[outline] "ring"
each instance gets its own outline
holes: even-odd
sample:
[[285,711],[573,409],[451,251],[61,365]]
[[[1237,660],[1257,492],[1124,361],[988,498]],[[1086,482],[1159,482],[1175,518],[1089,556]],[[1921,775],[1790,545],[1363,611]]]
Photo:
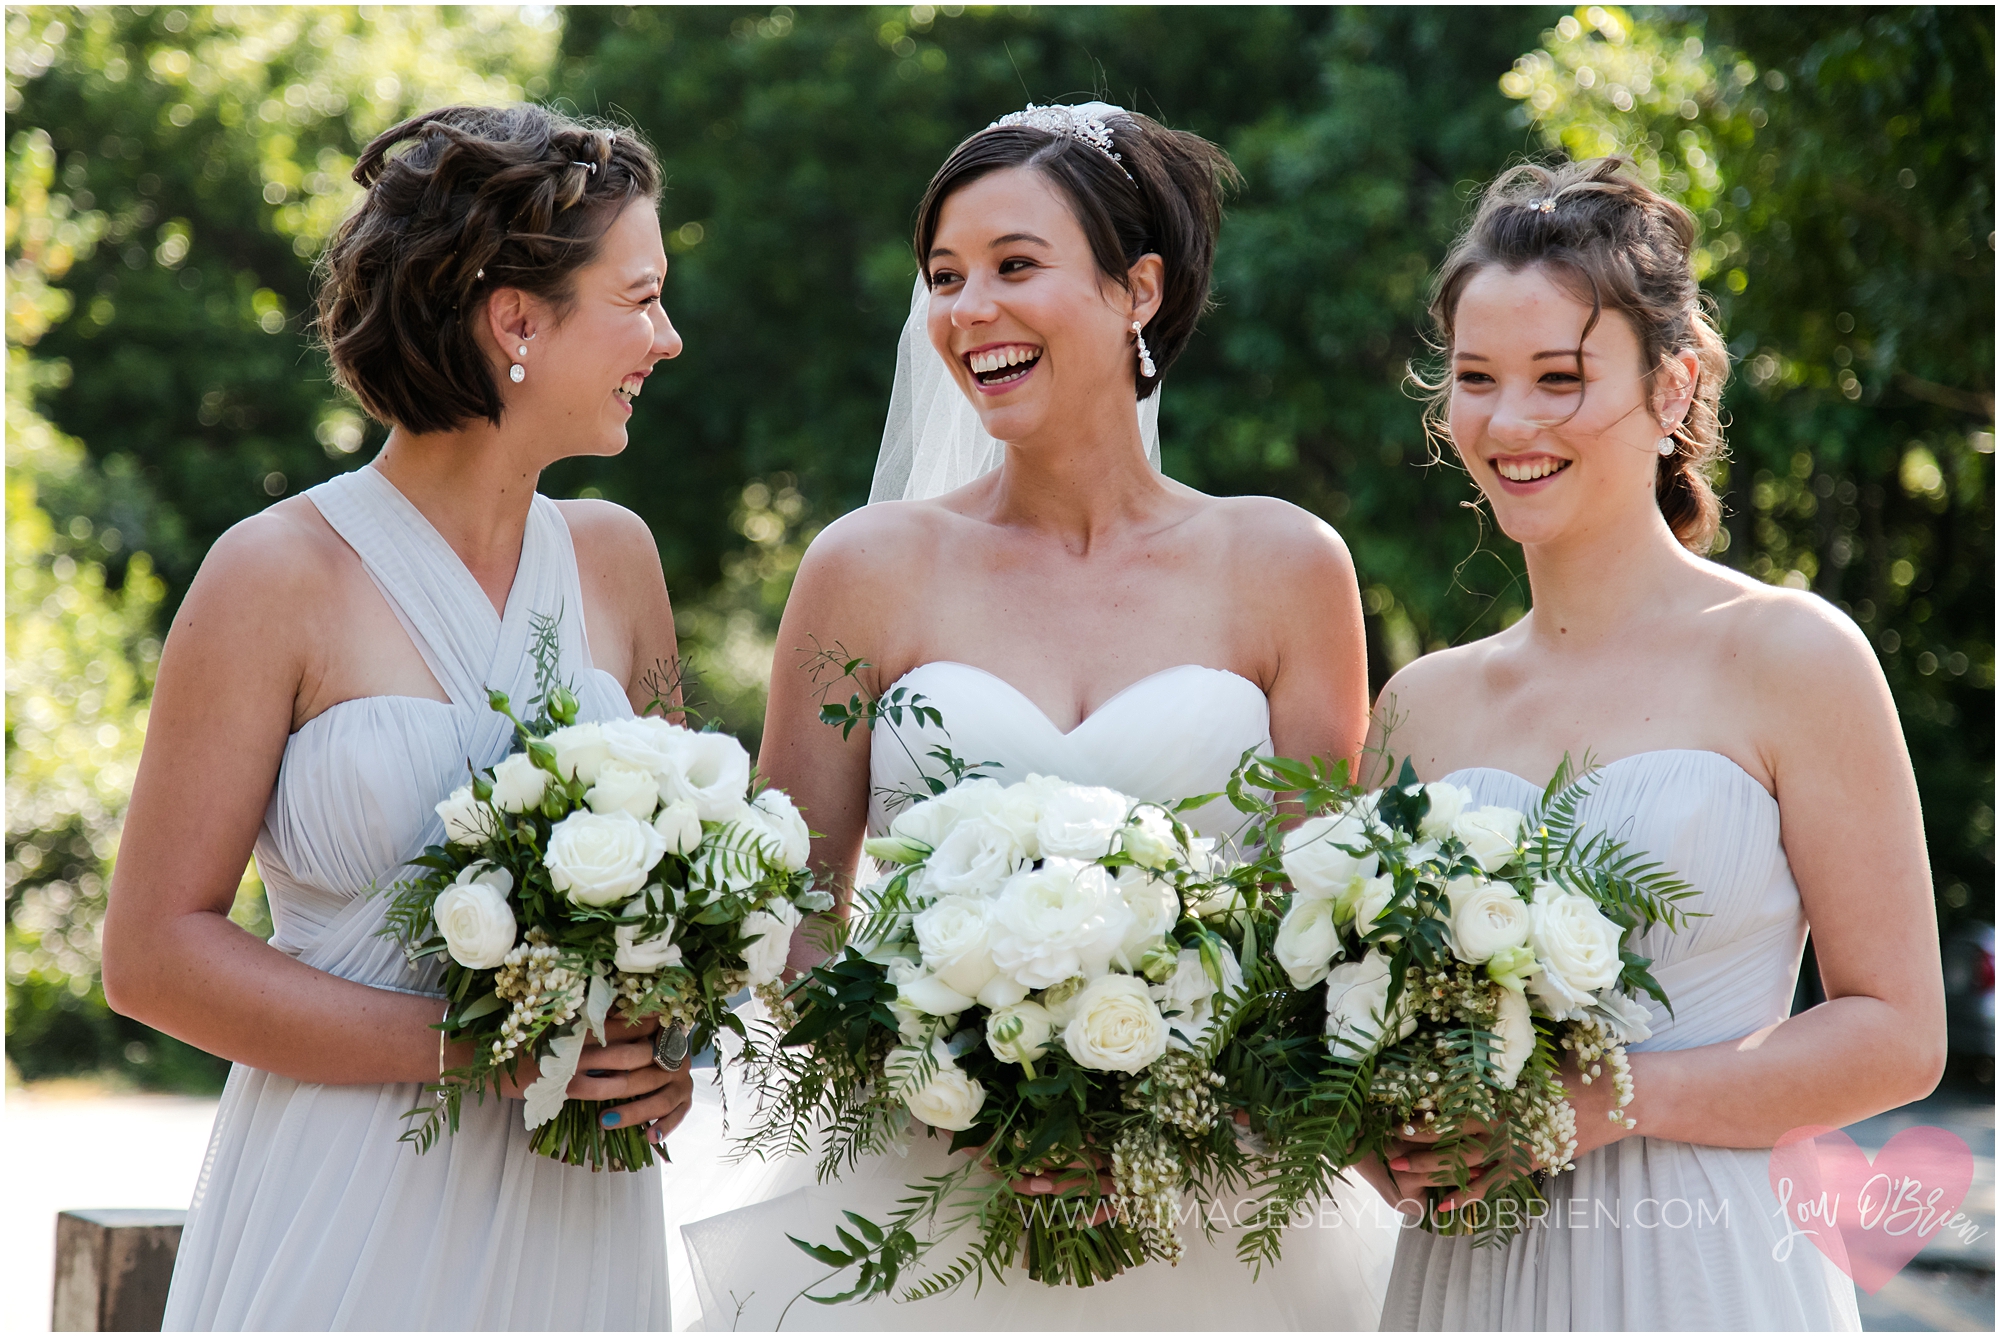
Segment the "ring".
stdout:
[[688,1033],[684,1026],[676,1024],[658,1031],[653,1046],[653,1063],[668,1073],[678,1072],[687,1060],[690,1047]]

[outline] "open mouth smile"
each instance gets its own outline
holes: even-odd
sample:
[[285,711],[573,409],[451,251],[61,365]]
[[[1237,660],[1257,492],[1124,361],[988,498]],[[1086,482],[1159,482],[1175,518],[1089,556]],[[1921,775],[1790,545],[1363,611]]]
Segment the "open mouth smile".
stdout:
[[613,392],[630,412],[634,402],[642,391],[645,374],[635,373],[627,376],[618,388]]
[[1043,350],[1037,346],[1025,344],[1004,344],[976,350],[964,355],[964,360],[976,383],[983,389],[998,391],[1008,389],[1026,378],[1039,363]]
[[1552,456],[1539,455],[1519,458],[1497,457],[1491,461],[1492,466],[1504,481],[1516,484],[1531,484],[1555,475],[1569,468],[1573,461]]

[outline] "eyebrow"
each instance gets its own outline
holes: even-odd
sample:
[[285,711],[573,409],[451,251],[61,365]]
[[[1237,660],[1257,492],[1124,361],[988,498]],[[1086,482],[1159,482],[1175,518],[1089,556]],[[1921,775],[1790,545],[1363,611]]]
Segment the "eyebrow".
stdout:
[[[1532,355],[1531,361],[1539,361],[1558,358],[1574,360],[1580,356],[1585,359],[1595,359],[1596,355],[1593,350],[1562,349],[1541,351]],[[1485,362],[1490,360],[1481,354],[1461,351],[1455,354],[1456,360]]]
[[[1035,234],[1024,232],[1015,232],[995,238],[989,245],[989,250],[1020,242],[1028,242],[1046,247],[1052,244]],[[956,253],[945,247],[937,246],[932,248],[927,258],[933,260],[943,257],[956,257]]]
[[628,291],[644,286],[650,286],[662,282],[661,273],[649,269],[626,285]]

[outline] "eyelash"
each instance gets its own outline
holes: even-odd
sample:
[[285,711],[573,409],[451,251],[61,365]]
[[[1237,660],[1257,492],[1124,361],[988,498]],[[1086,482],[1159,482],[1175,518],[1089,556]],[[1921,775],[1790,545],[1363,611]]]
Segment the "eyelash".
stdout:
[[[999,263],[999,272],[1004,276],[1020,272],[1022,269],[1038,267],[1037,262],[1027,257],[1011,257]],[[964,281],[955,271],[939,269],[932,271],[928,285],[933,290]]]

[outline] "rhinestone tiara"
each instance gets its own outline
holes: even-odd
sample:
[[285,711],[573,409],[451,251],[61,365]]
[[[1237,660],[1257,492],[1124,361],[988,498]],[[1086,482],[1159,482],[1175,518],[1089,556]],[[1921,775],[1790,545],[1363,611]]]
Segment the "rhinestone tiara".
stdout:
[[1123,108],[1101,102],[1091,102],[1073,106],[1060,104],[1041,106],[1031,103],[1021,111],[1010,113],[992,122],[985,130],[1021,126],[1068,137],[1091,147],[1111,159],[1130,180],[1130,171],[1124,168],[1121,155],[1116,151],[1106,117],[1126,114]]

